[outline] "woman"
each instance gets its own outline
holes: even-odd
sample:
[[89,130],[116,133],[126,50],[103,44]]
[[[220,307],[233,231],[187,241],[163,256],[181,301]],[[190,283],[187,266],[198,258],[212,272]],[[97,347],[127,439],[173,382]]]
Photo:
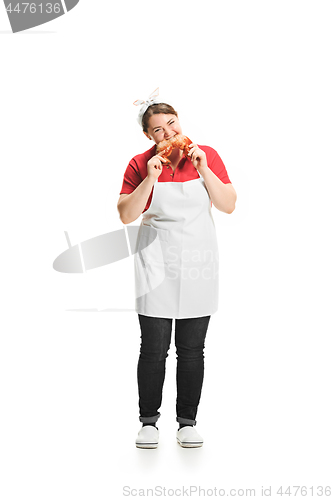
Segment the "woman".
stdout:
[[135,258],[136,304],[141,331],[141,345],[137,371],[141,428],[136,439],[136,446],[140,448],[157,448],[159,431],[156,425],[162,400],[162,392],[165,374],[165,363],[170,345],[173,318],[175,322],[175,341],[177,357],[177,395],[176,410],[178,423],[177,440],[182,447],[202,447],[203,440],[194,427],[203,382],[204,366],[204,344],[210,317],[218,309],[218,252],[216,234],[211,212],[212,203],[219,210],[229,214],[235,209],[236,194],[222,161],[216,151],[207,146],[190,145],[188,156],[183,155],[181,149],[173,149],[168,158],[170,163],[156,153],[156,144],[182,133],[177,113],[172,106],[157,100],[158,89],[145,101],[137,101],[133,104],[142,104],[138,119],[147,138],[154,141],[155,145],[147,151],[134,157],[127,167],[117,207],[123,224],[132,223],[142,214]]

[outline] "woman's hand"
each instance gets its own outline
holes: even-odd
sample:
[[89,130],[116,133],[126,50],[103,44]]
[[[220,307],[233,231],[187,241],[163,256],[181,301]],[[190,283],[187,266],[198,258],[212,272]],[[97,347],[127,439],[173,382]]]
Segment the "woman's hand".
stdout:
[[199,148],[196,144],[192,144],[188,147],[190,148],[188,156],[191,158],[191,161],[194,166],[199,172],[207,167],[207,160],[205,152]]
[[161,174],[163,169],[163,163],[161,162],[166,162],[167,160],[158,155],[154,155],[147,163],[147,174],[148,178],[151,178],[156,180]]

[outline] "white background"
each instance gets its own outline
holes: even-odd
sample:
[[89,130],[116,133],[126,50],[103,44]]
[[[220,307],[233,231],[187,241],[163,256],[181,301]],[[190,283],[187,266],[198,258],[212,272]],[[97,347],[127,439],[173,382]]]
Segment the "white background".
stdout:
[[[332,86],[333,6],[331,1],[245,1],[91,2],[82,0],[71,12],[45,25],[13,35],[4,8],[0,8],[1,81],[1,304],[1,499],[122,499],[124,485],[135,489],[159,486],[173,489],[195,485],[202,488],[255,488],[258,497],[262,486],[272,486],[272,494],[280,485],[333,486],[332,469],[332,114]],[[206,370],[197,428],[206,441],[202,449],[185,450],[176,445],[175,396],[175,346],[171,342],[159,427],[161,444],[157,450],[138,450],[134,443],[139,428],[136,368],[140,342],[139,324],[134,309],[132,258],[80,275],[57,273],[51,264],[67,247],[64,231],[68,231],[72,244],[122,227],[116,208],[124,172],[131,157],[151,147],[136,121],[135,99],[144,99],[159,85],[160,95],[171,101],[178,111],[184,133],[197,143],[210,145],[220,153],[238,195],[237,208],[231,216],[213,209],[220,247],[221,289],[219,312],[212,317],[206,341]],[[95,312],[69,310],[93,308]]]

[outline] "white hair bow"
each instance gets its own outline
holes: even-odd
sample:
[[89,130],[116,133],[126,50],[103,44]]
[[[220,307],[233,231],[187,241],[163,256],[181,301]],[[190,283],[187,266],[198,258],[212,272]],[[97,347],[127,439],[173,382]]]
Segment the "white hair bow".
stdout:
[[139,124],[142,126],[142,118],[145,112],[148,108],[149,106],[153,104],[159,103],[161,102],[158,98],[159,92],[159,88],[156,88],[149,96],[147,100],[135,100],[133,104],[137,106],[141,105],[141,108],[137,119]]

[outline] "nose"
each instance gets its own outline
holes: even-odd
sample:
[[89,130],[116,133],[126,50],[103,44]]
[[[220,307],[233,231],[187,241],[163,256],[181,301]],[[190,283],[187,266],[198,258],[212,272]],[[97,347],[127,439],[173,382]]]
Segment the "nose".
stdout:
[[165,130],[164,135],[166,140],[170,139],[173,135],[175,135],[173,130],[170,128],[169,127],[165,128]]

